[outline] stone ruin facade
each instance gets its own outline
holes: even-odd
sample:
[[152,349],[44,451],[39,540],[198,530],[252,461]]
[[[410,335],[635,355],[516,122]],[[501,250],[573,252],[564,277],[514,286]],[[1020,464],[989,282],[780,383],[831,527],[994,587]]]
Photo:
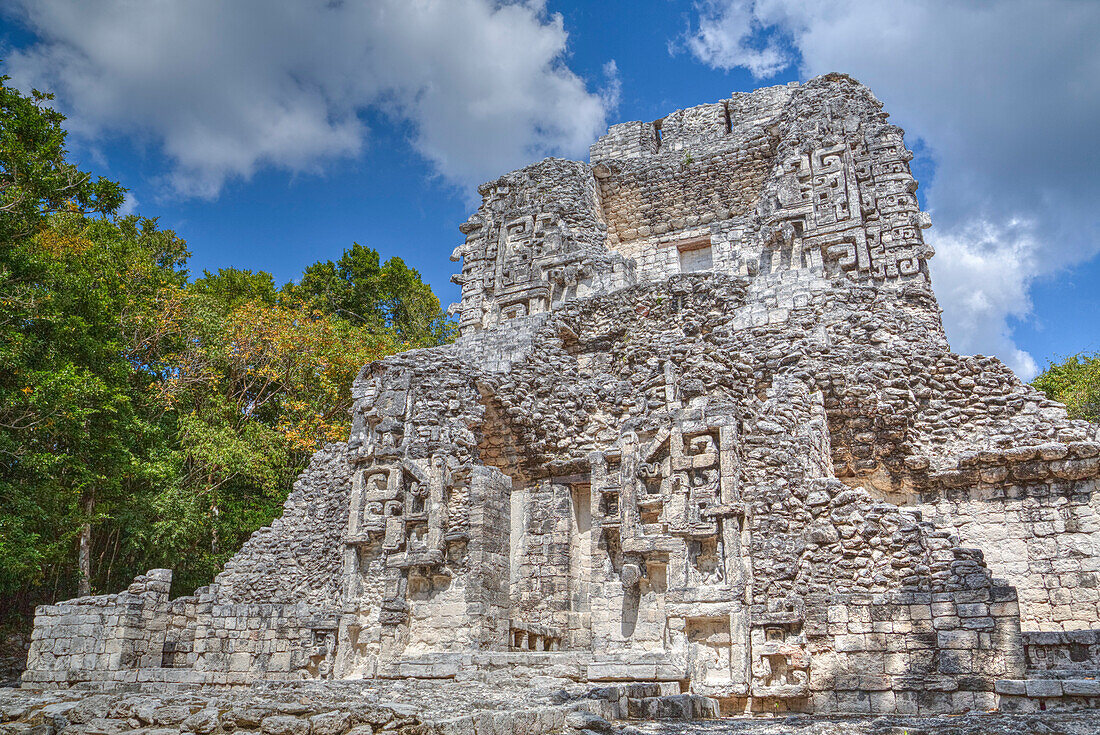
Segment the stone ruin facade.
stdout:
[[951,353],[930,282],[925,227],[903,137],[868,88],[835,74],[675,112],[656,122],[619,123],[591,147],[591,163],[546,159],[481,186],[482,207],[461,226],[459,336],[455,344],[397,354],[364,367],[355,384],[350,440],[321,450],[295,485],[280,519],[255,533],[208,588],[171,600],[169,570],[153,570],[124,592],[39,607],[24,686],[62,687],[81,682],[193,682],[236,686],[263,679],[474,678],[490,683],[539,676],[583,682],[651,682],[716,700],[723,711],[932,712],[1100,700],[1100,625],[1100,432],[1023,383],[996,358]]

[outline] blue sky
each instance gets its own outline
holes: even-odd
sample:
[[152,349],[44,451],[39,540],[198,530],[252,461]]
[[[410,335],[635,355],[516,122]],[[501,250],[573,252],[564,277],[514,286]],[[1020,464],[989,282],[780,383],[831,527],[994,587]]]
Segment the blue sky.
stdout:
[[824,72],[842,70],[869,84],[908,133],[923,204],[933,213],[933,278],[955,350],[997,354],[1025,378],[1060,355],[1100,348],[1100,220],[1098,159],[1089,142],[1100,125],[1100,55],[1093,40],[1100,31],[1100,4],[1075,0],[962,2],[919,0],[889,10],[870,0],[814,4],[789,0],[678,2],[655,0],[510,4],[478,0],[374,0],[328,7],[319,0],[269,6],[259,1],[128,4],[2,0],[4,70],[19,85],[51,89],[71,121],[71,148],[82,166],[129,186],[135,211],[154,217],[189,241],[192,272],[231,266],[271,271],[283,283],[317,259],[335,259],[353,240],[402,258],[432,284],[444,305],[458,298],[448,255],[462,237],[456,228],[475,205],[477,183],[548,154],[583,157],[589,142],[611,122],[656,119],[673,110]]

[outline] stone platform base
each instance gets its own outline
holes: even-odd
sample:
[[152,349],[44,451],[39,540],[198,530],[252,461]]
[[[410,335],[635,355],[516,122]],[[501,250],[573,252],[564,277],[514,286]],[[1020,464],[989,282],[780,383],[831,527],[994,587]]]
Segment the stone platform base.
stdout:
[[1100,731],[1100,712],[1069,713],[1065,712],[1046,712],[1038,714],[995,713],[970,713],[959,716],[906,716],[850,717],[799,715],[775,717],[733,717],[710,721],[688,723],[654,722],[625,724],[622,735],[1035,735],[1042,733],[1049,735],[1094,735]]
[[680,693],[678,686],[669,684],[624,684],[597,688],[568,684],[567,688],[487,686],[481,682],[435,680],[395,681],[265,682],[247,688],[165,684],[93,684],[62,690],[0,689],[0,735],[27,733],[42,735],[92,733],[103,735],[126,732],[207,734],[259,731],[268,735],[372,735],[380,732],[395,735],[548,735],[555,733],[610,735],[613,721],[631,716],[683,721],[717,717],[718,702],[710,698]]
[[[585,685],[510,687],[486,687],[484,683],[434,680],[265,683],[246,688],[175,685],[101,685],[49,691],[26,689],[0,690],[0,734],[60,735],[134,733],[165,735],[176,733],[214,734],[258,732],[270,735],[624,735],[1022,735],[1041,732],[1068,735],[1092,735],[1100,731],[1100,711],[1040,711],[971,712],[960,716],[858,716],[768,715],[720,717],[718,700],[679,692],[673,683],[627,683],[596,687]],[[1037,701],[1022,695],[1020,702]]]

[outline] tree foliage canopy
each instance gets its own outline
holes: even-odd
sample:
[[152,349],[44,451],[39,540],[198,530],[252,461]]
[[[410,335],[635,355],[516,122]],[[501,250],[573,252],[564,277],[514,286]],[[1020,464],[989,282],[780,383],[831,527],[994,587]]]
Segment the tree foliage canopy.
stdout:
[[125,190],[118,183],[101,178],[95,181],[66,160],[64,117],[46,104],[54,96],[35,91],[28,97],[6,84],[10,77],[0,76],[0,170],[0,243],[9,243],[12,238],[29,235],[37,229],[43,217],[54,212],[75,211],[87,214],[113,214],[121,206]]
[[392,257],[382,265],[378,251],[354,243],[337,262],[318,262],[306,268],[300,281],[284,288],[285,295],[312,308],[363,326],[392,329],[403,340],[414,346],[423,346],[445,342],[453,336],[451,326],[441,308],[439,300],[415,270],[409,269],[399,257]]
[[1081,353],[1070,357],[1059,364],[1052,364],[1032,381],[1032,385],[1044,393],[1050,398],[1065,404],[1071,418],[1083,419],[1100,424],[1100,353]]
[[151,219],[115,216],[125,191],[118,183],[91,177],[66,160],[64,120],[41,94],[23,95],[0,81],[0,620],[28,613],[32,604],[74,596],[80,591],[114,591],[148,568],[167,565],[177,570],[175,590],[184,593],[208,581],[252,531],[272,521],[309,455],[325,443],[348,438],[351,382],[363,364],[402,349],[437,344],[449,338],[451,327],[429,287],[397,257],[381,263],[377,251],[355,244],[336,262],[315,263],[295,282],[278,289],[270,273],[230,268],[189,280],[186,243]]

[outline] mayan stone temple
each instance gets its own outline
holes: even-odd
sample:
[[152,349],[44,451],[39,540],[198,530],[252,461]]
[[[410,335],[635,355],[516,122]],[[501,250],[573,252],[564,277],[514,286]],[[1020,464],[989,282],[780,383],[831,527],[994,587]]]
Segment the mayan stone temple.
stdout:
[[903,136],[868,89],[845,75],[833,74],[674,112],[657,121],[618,123],[591,147],[589,163],[548,158],[481,186],[482,206],[459,229],[460,338],[454,344],[402,353],[364,367],[356,381],[350,441],[320,450],[295,485],[280,519],[255,533],[210,586],[172,600],[169,570],[152,570],[123,592],[39,607],[24,686],[63,688],[86,682],[246,685],[261,680],[467,680],[495,687],[511,681],[565,681],[641,697],[630,713],[657,712],[668,697],[705,712],[926,713],[1100,705],[1100,431],[1026,385],[995,357],[955,355],[945,337],[929,274],[928,216],[920,211]]

